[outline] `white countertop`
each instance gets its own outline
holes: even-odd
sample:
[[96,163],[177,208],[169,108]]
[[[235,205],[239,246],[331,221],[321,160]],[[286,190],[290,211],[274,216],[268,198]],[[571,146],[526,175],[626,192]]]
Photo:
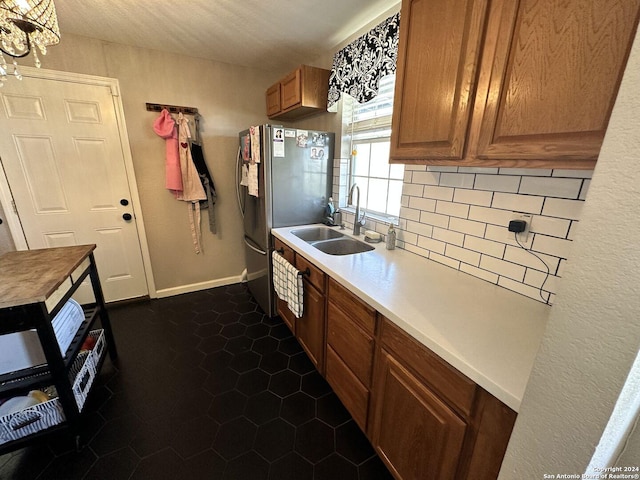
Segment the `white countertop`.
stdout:
[[[519,408],[550,311],[549,306],[401,249],[386,250],[385,243],[371,244],[376,250],[352,255],[335,256],[326,254],[292,234],[291,230],[312,227],[312,225],[271,229],[273,235],[301,254],[432,351],[517,412]],[[352,230],[340,230],[349,236]]]

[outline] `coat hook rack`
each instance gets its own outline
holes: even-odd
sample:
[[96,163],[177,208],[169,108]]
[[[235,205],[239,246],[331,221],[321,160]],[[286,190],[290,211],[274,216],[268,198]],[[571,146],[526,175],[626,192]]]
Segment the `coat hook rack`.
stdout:
[[198,114],[198,109],[193,107],[189,107],[172,105],[168,105],[152,103],[146,103],[146,111],[160,112],[164,109],[166,109],[171,113],[178,114],[176,113],[181,113],[190,115],[194,115]]

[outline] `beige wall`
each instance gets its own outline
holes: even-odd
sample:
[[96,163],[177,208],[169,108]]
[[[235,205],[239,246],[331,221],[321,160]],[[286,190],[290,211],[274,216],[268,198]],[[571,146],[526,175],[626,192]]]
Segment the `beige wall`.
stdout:
[[[286,72],[268,72],[156,51],[114,44],[72,35],[64,35],[61,45],[51,48],[43,63],[44,68],[110,77],[119,80],[128,133],[146,230],[156,288],[163,294],[177,293],[184,288],[203,286],[212,282],[227,283],[238,280],[244,269],[244,252],[242,246],[242,224],[235,197],[235,162],[238,132],[252,124],[266,122],[264,94],[266,87]],[[215,211],[219,228],[216,236],[208,231],[208,213],[203,213],[202,226],[203,253],[196,255],[193,250],[186,205],[175,200],[164,187],[164,142],[153,132],[152,125],[157,114],[145,110],[145,102],[162,103],[197,107],[203,118],[201,126],[207,163],[215,181],[218,199]]]

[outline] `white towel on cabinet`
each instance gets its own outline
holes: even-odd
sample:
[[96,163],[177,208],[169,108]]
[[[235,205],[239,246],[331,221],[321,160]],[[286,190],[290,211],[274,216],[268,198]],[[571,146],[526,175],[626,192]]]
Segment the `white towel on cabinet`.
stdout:
[[299,271],[282,256],[275,251],[272,252],[273,268],[273,280],[274,288],[278,297],[287,303],[289,308],[296,318],[300,318],[303,313],[303,281]]

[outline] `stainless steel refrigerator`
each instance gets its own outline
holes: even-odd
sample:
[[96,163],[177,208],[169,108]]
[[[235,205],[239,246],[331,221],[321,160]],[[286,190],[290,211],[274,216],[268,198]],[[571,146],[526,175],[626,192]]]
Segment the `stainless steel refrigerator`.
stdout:
[[[238,175],[236,183],[238,201],[244,220],[244,246],[246,261],[248,287],[261,308],[270,316],[276,316],[275,295],[272,284],[271,274],[272,268],[271,251],[273,247],[270,232],[271,228],[318,223],[323,221],[326,206],[331,195],[335,133],[313,131],[262,124],[259,128],[259,150],[260,161],[247,178],[247,170],[242,169],[253,162],[250,130],[240,131],[237,169]],[[250,194],[257,183],[258,196]]]

